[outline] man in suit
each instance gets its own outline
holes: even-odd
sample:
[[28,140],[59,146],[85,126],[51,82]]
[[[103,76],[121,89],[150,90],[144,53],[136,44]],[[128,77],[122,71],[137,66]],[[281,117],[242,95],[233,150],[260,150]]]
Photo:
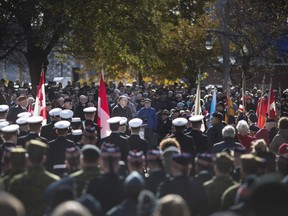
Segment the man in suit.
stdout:
[[14,107],[10,107],[9,111],[8,112],[6,120],[13,124],[16,123],[17,117],[18,114],[22,112],[26,112],[27,110],[28,100],[27,102],[27,97],[23,95],[22,95],[17,98],[18,105],[17,105]]

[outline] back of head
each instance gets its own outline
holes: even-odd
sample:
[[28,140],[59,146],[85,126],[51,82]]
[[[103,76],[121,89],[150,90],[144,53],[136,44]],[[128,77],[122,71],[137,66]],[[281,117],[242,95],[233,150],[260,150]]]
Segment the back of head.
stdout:
[[25,216],[26,214],[25,209],[23,205],[20,200],[19,200],[11,194],[1,191],[0,194],[0,215],[3,216]]
[[279,120],[278,125],[279,129],[285,130],[283,129],[288,129],[288,117],[281,117]]
[[234,138],[235,136],[235,129],[232,125],[229,125],[225,126],[222,130],[223,139],[224,138]]
[[84,145],[84,147],[82,149],[82,153],[83,161],[86,163],[93,164],[97,163],[98,160],[100,156],[100,150],[97,146],[90,144],[86,144],[88,145]]
[[35,164],[40,164],[42,161],[48,147],[46,146],[48,145],[39,140],[33,139],[29,141],[28,141],[26,145],[26,150],[28,154],[28,157],[31,162]]
[[175,216],[173,215],[182,216],[189,216],[190,214],[190,212],[186,202],[185,201],[181,196],[174,194],[168,194],[160,199],[157,204],[154,214],[156,216]]
[[67,201],[57,206],[53,212],[52,212],[51,216],[92,216],[92,215],[87,208],[83,206],[83,205],[76,201]]
[[252,215],[257,216],[274,216],[272,215],[282,216],[287,215],[287,209],[288,191],[286,186],[279,182],[267,182],[269,183],[264,183],[257,186],[255,188],[250,196],[248,200],[248,206],[249,210],[251,210]]
[[239,134],[243,135],[247,135],[249,131],[249,127],[248,123],[244,120],[240,120],[237,124],[236,128],[239,133]]
[[125,193],[127,198],[132,199],[137,199],[140,192],[144,189],[145,185],[144,179],[143,178],[138,172],[134,171],[133,170],[126,178],[124,184]]
[[225,152],[221,152],[221,153],[216,154],[215,164],[217,168],[218,171],[222,173],[229,173],[231,171],[233,164],[233,159],[229,154]]
[[140,216],[151,216],[155,208],[156,204],[156,200],[157,200],[155,196],[151,191],[147,190],[143,190],[139,195],[138,199],[137,210],[137,215]]

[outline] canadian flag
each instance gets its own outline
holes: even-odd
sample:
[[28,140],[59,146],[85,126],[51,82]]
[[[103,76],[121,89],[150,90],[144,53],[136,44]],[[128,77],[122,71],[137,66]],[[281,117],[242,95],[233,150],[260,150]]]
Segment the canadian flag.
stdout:
[[269,105],[268,114],[269,118],[276,119],[276,107],[275,103],[274,94],[272,86],[272,84],[270,84],[269,93]]
[[106,89],[104,82],[103,75],[104,77],[104,69],[102,68],[100,75],[100,82],[98,94],[98,116],[97,123],[100,128],[100,134],[101,138],[107,137],[111,132],[109,124],[107,121],[110,117],[109,109],[107,100]]
[[35,103],[33,116],[42,116],[43,118],[42,125],[46,125],[47,124],[46,109],[45,89],[45,83],[44,79],[45,77],[44,70],[42,70],[41,73],[41,75],[37,91]]

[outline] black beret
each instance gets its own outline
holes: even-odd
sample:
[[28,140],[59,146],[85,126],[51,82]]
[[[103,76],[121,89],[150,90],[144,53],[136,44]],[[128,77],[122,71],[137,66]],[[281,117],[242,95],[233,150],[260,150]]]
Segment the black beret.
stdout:
[[175,153],[177,154],[173,154],[173,161],[181,165],[186,166],[190,164],[191,160],[191,155],[188,153],[183,153],[179,154]]

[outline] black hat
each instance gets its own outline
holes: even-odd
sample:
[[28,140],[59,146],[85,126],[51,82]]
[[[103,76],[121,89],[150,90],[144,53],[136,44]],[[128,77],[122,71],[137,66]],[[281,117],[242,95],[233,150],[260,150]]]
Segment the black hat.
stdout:
[[256,132],[260,130],[260,129],[257,125],[253,124],[252,123],[249,127],[250,131]]
[[191,160],[191,155],[188,153],[183,153],[179,154],[175,153],[177,154],[173,154],[172,158],[174,162],[183,166],[188,166],[190,164]]
[[254,113],[250,113],[249,118],[250,121],[254,123],[258,121],[258,118],[256,114]]
[[143,151],[129,151],[128,157],[127,158],[128,162],[133,162],[131,163],[136,162],[143,162],[145,158],[144,153]]
[[101,156],[104,158],[110,157],[120,159],[121,154],[120,149],[120,148],[112,144],[108,143],[102,143],[101,152]]
[[72,99],[70,98],[65,98],[64,101],[64,103],[68,102],[72,102]]
[[196,164],[201,165],[199,166],[204,166],[206,167],[211,165],[213,160],[212,159],[212,154],[206,153],[198,153],[196,156],[196,161],[195,159]]
[[160,113],[163,115],[170,115],[170,112],[166,109],[165,109]]
[[219,112],[214,112],[212,115],[212,116],[221,120],[223,119],[223,114]]
[[148,150],[146,156],[146,161],[156,161],[161,160],[161,152],[158,150],[151,149],[153,150]]
[[151,102],[151,99],[149,98],[145,98],[144,101],[147,102],[145,101]]
[[95,159],[99,157],[100,155],[100,150],[97,146],[90,144],[86,144],[88,145],[84,145],[84,147],[82,149],[82,153],[84,158],[89,158],[93,159],[91,158]]

